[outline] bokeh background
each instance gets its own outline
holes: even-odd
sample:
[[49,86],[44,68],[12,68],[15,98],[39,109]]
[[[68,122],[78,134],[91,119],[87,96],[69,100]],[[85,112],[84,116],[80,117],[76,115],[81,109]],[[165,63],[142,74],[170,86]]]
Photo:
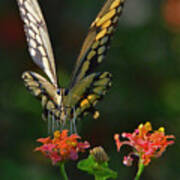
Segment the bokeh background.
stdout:
[[[180,147],[178,143],[180,136],[180,0],[132,0],[125,3],[124,12],[112,42],[111,47],[103,64],[94,71],[108,71],[113,73],[113,85],[109,92],[105,97],[98,105],[101,115],[98,120],[93,120],[91,116],[86,117],[78,123],[78,130],[83,139],[89,141],[93,147],[97,145],[102,145],[105,149],[111,158],[110,166],[119,173],[118,179],[126,180],[131,179],[135,176],[136,168],[135,166],[128,168],[122,165],[122,159],[127,149],[124,147],[122,153],[117,153],[113,138],[113,133],[131,132],[141,123],[150,121],[155,129],[164,126],[166,130],[167,134],[173,134],[177,137],[176,144],[168,148],[168,151],[160,158],[153,161],[145,170],[141,179],[148,180],[157,180],[180,179]],[[47,136],[47,127],[41,118],[41,107],[40,102],[33,97],[25,88],[21,79],[22,72],[26,70],[41,71],[33,63],[28,53],[23,29],[23,25],[20,19],[16,1],[8,0],[0,0],[0,7],[0,112],[0,179],[3,180],[40,180],[59,179],[59,174],[58,167],[51,166],[50,162],[39,153],[34,153],[33,149],[40,144],[36,143],[37,138]],[[39,0],[47,23],[55,55],[58,72],[59,81],[62,86],[67,87],[70,80],[75,61],[90,24],[93,20],[104,2],[104,0],[52,0]],[[76,162],[68,164],[67,170],[71,180],[80,179],[93,179],[93,177],[76,169]]]

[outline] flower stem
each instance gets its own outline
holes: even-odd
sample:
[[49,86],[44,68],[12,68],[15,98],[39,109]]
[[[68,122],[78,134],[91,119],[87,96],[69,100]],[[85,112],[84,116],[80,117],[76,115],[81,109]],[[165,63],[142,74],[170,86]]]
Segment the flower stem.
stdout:
[[134,180],[139,180],[140,177],[144,169],[144,165],[141,160],[142,159],[139,159],[138,168],[138,170],[136,176]]
[[95,176],[95,180],[105,180],[106,178],[99,176]]
[[63,179],[64,180],[68,180],[67,174],[65,170],[64,162],[61,162],[60,165],[60,173]]

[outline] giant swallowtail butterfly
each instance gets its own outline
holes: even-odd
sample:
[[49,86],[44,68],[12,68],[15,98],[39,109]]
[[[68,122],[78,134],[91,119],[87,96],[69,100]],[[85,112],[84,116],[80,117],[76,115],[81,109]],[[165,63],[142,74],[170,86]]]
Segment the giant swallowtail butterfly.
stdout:
[[25,85],[30,92],[41,100],[43,108],[43,118],[52,120],[52,130],[59,125],[63,125],[67,122],[80,117],[89,113],[89,112],[93,113],[93,117],[97,118],[99,114],[95,107],[96,103],[104,96],[111,83],[111,74],[108,72],[92,73],[95,67],[102,62],[106,54],[111,38],[116,27],[124,4],[124,0],[107,0],[96,18],[92,23],[86,38],[83,44],[72,76],[72,80],[69,89],[61,88],[58,84],[54,58],[48,34],[47,27],[37,0],[17,0],[22,20],[24,21],[24,28],[28,44],[29,52],[33,60],[44,72],[48,77],[50,81],[49,81],[35,72],[27,71],[23,73],[22,78],[24,81]]

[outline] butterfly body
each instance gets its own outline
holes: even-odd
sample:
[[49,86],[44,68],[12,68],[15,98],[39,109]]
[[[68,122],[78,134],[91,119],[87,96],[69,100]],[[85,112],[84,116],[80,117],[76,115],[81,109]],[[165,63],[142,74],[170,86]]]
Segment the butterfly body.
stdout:
[[92,113],[94,118],[98,118],[99,113],[95,108],[98,101],[102,99],[111,85],[111,74],[108,72],[99,72],[93,73],[94,68],[101,63],[104,58],[109,47],[110,40],[117,25],[122,9],[125,0],[106,0],[105,4],[91,25],[87,36],[83,44],[79,55],[77,59],[75,68],[72,76],[72,80],[68,89],[65,89],[58,85],[54,58],[50,41],[45,21],[37,0],[17,0],[22,20],[23,20],[25,32],[28,44],[29,52],[33,60],[43,71],[47,75],[48,79],[35,72],[27,71],[23,73],[22,78],[24,81],[25,85],[30,92],[40,100],[43,108],[43,114],[44,119],[52,119],[57,124],[64,124],[89,113]]

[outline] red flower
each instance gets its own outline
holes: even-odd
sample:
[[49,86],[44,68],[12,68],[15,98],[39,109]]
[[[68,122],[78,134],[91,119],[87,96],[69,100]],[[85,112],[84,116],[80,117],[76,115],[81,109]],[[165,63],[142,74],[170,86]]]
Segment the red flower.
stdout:
[[36,141],[43,143],[43,145],[39,147],[36,148],[35,151],[39,151],[43,153],[47,158],[50,158],[53,164],[57,164],[56,163],[68,160],[74,160],[78,159],[78,152],[83,152],[90,146],[88,142],[87,141],[83,142],[78,142],[78,139],[81,139],[79,135],[73,134],[69,136],[68,135],[68,130],[63,130],[62,132],[58,131],[55,131],[54,133],[54,137],[52,140],[50,137],[44,138],[40,138]]
[[135,152],[131,152],[129,155],[124,157],[124,159],[123,163],[128,166],[130,166],[131,165],[133,160],[132,155],[134,155],[138,156],[144,165],[148,165],[153,157],[160,157],[161,155],[165,150],[167,146],[172,144],[175,142],[172,140],[168,140],[176,138],[172,135],[165,135],[164,130],[164,128],[162,127],[157,130],[153,132],[152,133],[152,128],[150,122],[146,122],[143,126],[143,124],[140,124],[136,130],[132,133],[122,133],[122,137],[129,139],[126,141],[121,142],[119,139],[119,134],[115,134],[114,136],[115,142],[116,140],[117,151],[120,151],[121,146],[127,144],[135,149]]

